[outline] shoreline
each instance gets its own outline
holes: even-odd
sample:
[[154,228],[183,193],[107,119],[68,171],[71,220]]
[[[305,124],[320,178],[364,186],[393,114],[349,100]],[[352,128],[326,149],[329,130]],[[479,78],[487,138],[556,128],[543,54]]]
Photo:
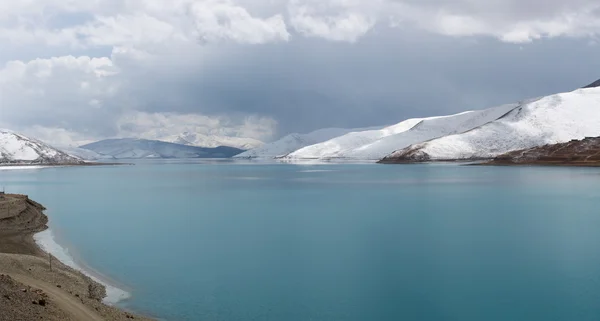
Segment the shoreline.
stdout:
[[61,246],[56,240],[53,230],[49,228],[49,229],[39,232],[33,235],[34,243],[44,252],[50,255],[72,269],[80,272],[106,288],[106,295],[102,300],[103,303],[110,306],[115,306],[120,302],[124,301],[131,298],[131,293],[127,291],[109,278],[105,276],[77,258],[69,252],[68,248]]
[[600,162],[570,162],[572,163],[564,162],[520,162],[518,163],[510,162],[494,161],[485,162],[471,165],[476,166],[488,166],[511,167],[562,167],[585,168],[591,168],[600,167]]
[[0,168],[4,167],[8,168],[13,167],[40,168],[61,167],[67,167],[90,166],[116,166],[127,165],[132,166],[136,164],[132,163],[109,162],[84,162],[80,163],[0,163]]
[[[64,249],[55,242],[47,224],[49,219],[43,212],[46,208],[24,195],[8,194],[0,194],[0,291],[4,299],[0,296],[0,309],[8,320],[14,319],[75,320],[154,320],[104,303],[107,293],[107,287],[101,278],[91,276],[65,251],[68,259],[56,257],[36,241],[41,233],[50,236],[50,243],[54,242],[59,249]],[[44,301],[44,305],[36,303],[35,299]],[[72,267],[63,260],[72,262],[76,267]],[[33,295],[34,301],[30,300]]]

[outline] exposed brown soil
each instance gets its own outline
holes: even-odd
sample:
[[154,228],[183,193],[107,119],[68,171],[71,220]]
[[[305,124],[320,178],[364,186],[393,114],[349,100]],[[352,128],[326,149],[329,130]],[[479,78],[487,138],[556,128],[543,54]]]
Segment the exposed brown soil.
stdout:
[[573,140],[569,142],[538,147],[510,152],[499,156],[490,161],[482,164],[487,165],[539,165],[562,166],[588,166],[593,167],[600,166],[600,136],[593,138],[586,138],[582,140]]

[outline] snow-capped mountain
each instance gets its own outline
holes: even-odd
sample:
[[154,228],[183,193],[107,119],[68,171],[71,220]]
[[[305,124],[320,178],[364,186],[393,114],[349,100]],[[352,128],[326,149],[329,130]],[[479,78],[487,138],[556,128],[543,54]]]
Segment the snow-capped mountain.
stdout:
[[348,133],[354,131],[351,129],[331,128],[327,128],[314,131],[307,134],[300,134],[296,133],[288,135],[274,142],[266,144],[262,146],[245,152],[234,157],[236,158],[271,158],[280,156],[284,156],[303,147],[319,143]]
[[159,141],[140,139],[125,138],[123,139],[112,139],[104,140],[79,147],[104,155],[109,155],[119,159],[161,158],[229,158],[242,152],[242,150],[231,147],[225,147],[207,148],[177,144]]
[[215,135],[207,135],[191,132],[185,132],[179,135],[177,135],[164,137],[158,140],[179,144],[202,147],[212,147],[227,146],[245,150],[254,149],[265,144],[261,141],[250,138],[221,136]]
[[600,88],[586,88],[567,93],[557,94],[522,103],[517,106],[504,116],[497,120],[463,133],[443,137],[433,140],[413,145],[395,152],[385,158],[383,162],[405,162],[447,160],[462,160],[491,158],[510,151],[535,147],[550,144],[563,143],[574,139],[578,140],[588,137],[600,136]]
[[378,160],[398,149],[417,143],[448,135],[464,132],[500,118],[519,104],[500,106],[483,110],[469,111],[453,115],[406,120],[395,125],[378,130],[374,130],[350,133],[319,144],[308,146],[292,153],[287,157],[298,159],[320,159],[339,158],[369,160]]
[[0,129],[0,164],[78,164],[83,162],[81,159],[67,154],[37,140],[26,137],[8,130]]

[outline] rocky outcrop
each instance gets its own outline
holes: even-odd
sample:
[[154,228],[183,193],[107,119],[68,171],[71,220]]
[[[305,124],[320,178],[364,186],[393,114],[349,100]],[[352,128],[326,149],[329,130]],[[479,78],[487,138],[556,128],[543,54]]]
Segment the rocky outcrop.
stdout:
[[399,164],[420,163],[432,161],[431,160],[430,156],[426,153],[415,148],[421,145],[417,145],[410,146],[402,151],[404,152],[400,153],[397,152],[387,156],[377,162],[383,164]]
[[591,88],[600,87],[600,80],[598,80],[594,82],[582,88]]
[[19,282],[8,275],[4,274],[0,274],[0,321],[29,320],[71,320],[71,317],[65,312],[60,310],[54,302],[51,302],[47,294],[41,290],[33,288]]
[[582,140],[574,140],[564,143],[548,145],[506,153],[495,158],[491,161],[483,164],[490,165],[544,165],[567,166],[600,166],[600,137],[590,137]]

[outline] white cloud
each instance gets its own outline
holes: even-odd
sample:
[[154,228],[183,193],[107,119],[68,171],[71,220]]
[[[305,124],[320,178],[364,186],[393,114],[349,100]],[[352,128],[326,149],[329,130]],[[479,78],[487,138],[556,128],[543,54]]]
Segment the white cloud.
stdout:
[[212,42],[218,40],[232,40],[241,43],[257,44],[281,40],[286,41],[290,38],[282,15],[277,15],[264,19],[259,19],[251,16],[249,12],[243,7],[234,5],[231,1],[225,0],[209,0],[190,3],[189,12],[192,17],[197,37],[202,42]]
[[[131,84],[122,77],[122,70],[109,58],[98,58],[66,56],[47,59],[38,59],[27,62],[17,61],[8,62],[0,71],[0,114],[2,125],[31,135],[45,141],[61,145],[75,145],[106,137],[139,137],[153,139],[180,134],[185,131],[211,135],[254,138],[261,140],[270,140],[276,130],[277,122],[271,118],[248,115],[234,118],[227,116],[207,116],[200,113],[148,112],[136,110],[138,101],[131,103],[129,96],[121,94],[130,90]],[[125,49],[120,54],[128,53]]]
[[[435,33],[455,37],[478,36],[491,36],[507,42],[526,42],[541,38],[597,36],[600,31],[600,3],[594,0],[333,0],[275,0],[265,1],[227,0],[175,0],[171,1],[127,0],[99,0],[83,1],[61,0],[0,1],[0,38],[14,45],[42,44],[75,48],[127,46],[134,47],[168,45],[173,42],[212,42],[229,41],[247,44],[258,44],[291,40],[288,25],[299,34],[308,37],[318,37],[334,41],[356,42],[370,31],[379,21],[392,19],[394,26],[419,28]],[[72,15],[86,17],[73,20]],[[266,6],[276,10],[263,10]],[[55,20],[64,21],[57,26]]]
[[[52,111],[57,114],[70,106],[59,106],[61,100],[86,101],[113,96],[119,84],[107,79],[119,73],[118,69],[109,58],[100,58],[64,56],[47,59],[36,59],[28,62],[18,61],[11,61],[5,64],[4,68],[0,69],[0,87],[3,93],[2,98],[3,112],[9,115],[22,115],[34,107],[38,111]],[[39,101],[35,106],[22,102],[29,100]]]
[[288,7],[291,25],[298,33],[311,37],[319,37],[334,41],[356,42],[361,37],[365,35],[375,24],[377,17],[377,12],[381,3],[379,0],[364,1],[358,0],[291,0]]
[[185,37],[179,33],[174,27],[168,23],[146,14],[135,14],[133,15],[100,16],[94,21],[83,26],[77,27],[74,32],[84,41],[87,46],[113,46],[134,45],[139,46],[160,44],[173,39],[185,40]]
[[491,36],[505,42],[516,43],[524,43],[543,38],[566,37],[594,37],[600,34],[600,3],[594,0],[578,0],[572,1],[550,0],[546,1],[534,0],[520,1],[514,0],[498,1],[476,0],[459,0],[455,1],[441,0],[416,1],[411,0],[399,0],[391,3],[388,9],[393,21],[393,26],[400,27],[417,27],[431,32],[449,36],[461,37],[474,36]]
[[82,134],[78,132],[70,131],[66,129],[57,127],[47,127],[36,125],[35,126],[20,128],[19,132],[25,135],[42,141],[60,148],[61,147],[78,147],[101,139],[101,137]]
[[[35,4],[23,5],[9,5],[3,3],[4,10],[0,15],[0,38],[17,45],[38,44],[42,43],[52,46],[69,46],[73,48],[84,48],[102,46],[129,46],[142,47],[160,44],[167,45],[172,42],[204,42],[227,41],[249,44],[258,44],[276,41],[287,41],[290,37],[283,17],[280,13],[266,18],[252,16],[247,9],[230,0],[210,0],[144,1],[140,0],[120,1],[113,0],[92,2],[88,5],[75,5],[75,1],[45,0]],[[74,12],[89,15],[85,21],[57,28],[52,26],[51,19]]]
[[[38,59],[26,62],[20,61],[9,61],[0,71],[0,109],[3,123],[15,130],[25,131],[31,128],[61,128],[69,132],[77,132],[83,135],[94,136],[101,134],[100,126],[107,128],[106,122],[111,122],[112,114],[118,112],[118,107],[112,101],[117,95],[121,85],[117,77],[120,71],[109,58],[100,58],[64,56],[45,59]],[[43,134],[48,132],[39,132]]]

